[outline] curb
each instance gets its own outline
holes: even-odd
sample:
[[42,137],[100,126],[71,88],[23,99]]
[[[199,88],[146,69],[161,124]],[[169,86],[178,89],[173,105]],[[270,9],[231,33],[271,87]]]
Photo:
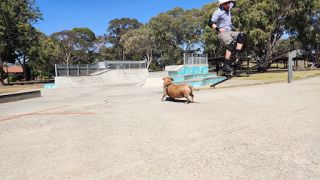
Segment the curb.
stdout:
[[3,94],[0,95],[0,103],[4,103],[9,102],[23,100],[32,98],[41,97],[41,91],[39,90],[34,90],[32,91],[28,91],[18,92]]

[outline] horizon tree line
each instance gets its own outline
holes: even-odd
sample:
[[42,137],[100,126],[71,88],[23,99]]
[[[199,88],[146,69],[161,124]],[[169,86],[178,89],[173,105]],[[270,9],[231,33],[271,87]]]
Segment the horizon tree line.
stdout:
[[[205,5],[200,9],[185,10],[179,7],[157,15],[144,24],[135,19],[130,18],[112,19],[106,27],[106,33],[102,35],[97,35],[87,27],[75,27],[70,30],[59,31],[47,36],[39,30],[33,27],[34,23],[42,20],[42,15],[34,0],[2,0],[0,6],[0,87],[6,75],[2,68],[5,63],[17,63],[22,65],[26,71],[29,66],[34,75],[51,75],[54,71],[54,64],[86,64],[104,60],[146,60],[149,69],[156,68],[155,62],[160,60],[166,65],[182,63],[182,53],[191,51],[207,53],[209,57],[222,56],[224,49],[218,40],[217,35],[207,26],[207,22],[218,4],[214,2]],[[237,0],[237,6],[233,10],[233,21],[239,31],[247,32],[249,39],[244,53],[263,62],[283,49],[283,45],[304,49],[308,51],[315,49],[319,52],[320,36],[320,0],[293,0],[289,1],[265,0]],[[288,36],[286,40],[281,37]]]

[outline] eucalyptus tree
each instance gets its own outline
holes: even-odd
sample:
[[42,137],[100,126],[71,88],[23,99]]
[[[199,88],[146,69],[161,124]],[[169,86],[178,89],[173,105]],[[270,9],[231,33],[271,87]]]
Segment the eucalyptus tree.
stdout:
[[152,31],[148,26],[144,26],[140,28],[132,30],[128,32],[124,35],[121,37],[120,44],[124,47],[125,51],[125,53],[132,54],[136,54],[140,55],[143,59],[147,61],[147,68],[149,68],[150,64],[154,59],[154,54],[156,53],[155,36],[153,36]]
[[291,1],[291,7],[290,12],[288,17],[288,21],[291,22],[289,27],[288,28],[291,35],[303,44],[305,49],[310,51],[313,49],[319,49],[320,39],[320,1],[318,0],[293,0],[295,1]]
[[206,17],[201,10],[197,9],[193,9],[191,10],[185,10],[181,18],[180,19],[180,28],[182,36],[182,41],[180,45],[184,47],[184,51],[187,52],[190,50],[194,49],[196,45],[201,46],[202,44],[201,38],[203,31],[203,23],[206,18]]
[[122,18],[120,19],[114,19],[110,21],[107,29],[107,33],[105,34],[105,38],[107,42],[107,43],[112,45],[112,49],[113,47],[117,53],[117,59],[123,59],[124,57],[123,51],[125,51],[120,43],[120,38],[130,30],[135,29],[137,29],[144,24],[141,23],[137,21],[139,20],[128,18]]
[[46,74],[50,74],[53,75],[54,73],[54,64],[60,63],[59,62],[58,55],[59,51],[59,47],[58,43],[51,38],[46,36],[46,35],[39,31],[38,32],[38,37],[37,42],[36,40],[28,51],[27,55],[28,57],[28,64],[31,68],[33,72],[33,75],[38,75],[42,76]]
[[[308,39],[307,41],[311,40],[316,36],[310,36],[309,35],[311,26],[310,21],[312,12],[319,10],[319,0],[285,0],[281,1],[275,0],[238,0],[236,9],[234,7],[234,19],[235,24],[239,29],[248,33],[249,37],[247,51],[254,56],[260,57],[262,61],[270,58],[275,52],[275,48],[281,38],[285,33],[290,32],[298,37],[302,39]],[[309,36],[309,39],[305,37]]]
[[2,0],[0,3],[0,86],[3,85],[3,79],[4,75],[3,68],[3,63],[6,62],[11,63],[15,62],[17,56],[16,52],[20,49],[26,49],[23,47],[27,45],[25,40],[30,36],[30,33],[33,28],[32,24],[38,21],[41,17],[40,11],[36,5],[34,0]]
[[75,28],[70,31],[74,34],[74,42],[76,53],[77,51],[78,61],[81,63],[91,63],[95,61],[95,59],[99,46],[98,48],[97,43],[100,43],[93,32],[88,28]]
[[28,52],[29,54],[30,49],[37,45],[39,43],[41,34],[40,33],[38,30],[33,27],[30,27],[26,33],[29,35],[20,37],[20,47],[16,47],[15,50],[15,54],[17,55],[16,62],[17,62],[22,66],[24,74],[24,79],[27,80],[28,80],[30,76],[27,76],[29,68],[28,67],[29,60],[30,58]]
[[[156,49],[159,50],[159,55],[162,60],[167,64],[175,64],[178,60],[182,58],[183,46],[184,45],[188,44],[186,49],[191,47],[190,45],[195,42],[193,38],[198,35],[190,35],[189,31],[198,32],[192,28],[191,28],[193,21],[188,24],[188,22],[183,22],[183,20],[186,20],[185,11],[181,8],[175,8],[164,13],[161,13],[150,20],[147,25],[152,31],[155,41]],[[190,28],[188,31],[187,28]],[[187,32],[189,33],[187,36]],[[186,39],[189,38],[189,40]]]
[[274,49],[281,37],[285,34],[286,30],[286,19],[288,15],[290,8],[290,1],[266,0],[239,0],[235,9],[235,23],[241,30],[246,32],[249,36],[247,47],[248,52],[254,56],[262,61],[269,59],[274,53]]
[[110,47],[106,46],[103,46],[99,51],[100,59],[103,60],[117,60],[118,56],[118,53],[117,53],[115,48],[108,46]]
[[66,30],[54,33],[50,36],[50,37],[56,41],[59,45],[58,57],[59,57],[61,62],[65,64],[82,63],[91,63],[95,60],[96,50],[95,42],[96,38],[95,35],[90,29],[86,28],[75,28],[71,30]]

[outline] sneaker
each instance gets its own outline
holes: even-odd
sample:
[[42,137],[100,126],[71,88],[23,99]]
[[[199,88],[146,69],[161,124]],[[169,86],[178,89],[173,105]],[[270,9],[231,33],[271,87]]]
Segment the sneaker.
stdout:
[[240,60],[234,60],[233,62],[232,60],[231,66],[234,67],[240,67],[241,65],[241,64]]

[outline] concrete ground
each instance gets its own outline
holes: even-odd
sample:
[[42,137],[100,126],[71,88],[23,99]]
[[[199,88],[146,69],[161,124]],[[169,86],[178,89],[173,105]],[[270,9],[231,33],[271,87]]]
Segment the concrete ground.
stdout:
[[203,90],[194,92],[196,102],[192,104],[185,104],[181,101],[160,101],[162,89],[154,87],[143,87],[131,84],[95,87],[44,89],[40,98],[0,104],[0,179],[140,179],[251,179],[320,179],[320,77],[291,82],[291,84],[281,83]]

